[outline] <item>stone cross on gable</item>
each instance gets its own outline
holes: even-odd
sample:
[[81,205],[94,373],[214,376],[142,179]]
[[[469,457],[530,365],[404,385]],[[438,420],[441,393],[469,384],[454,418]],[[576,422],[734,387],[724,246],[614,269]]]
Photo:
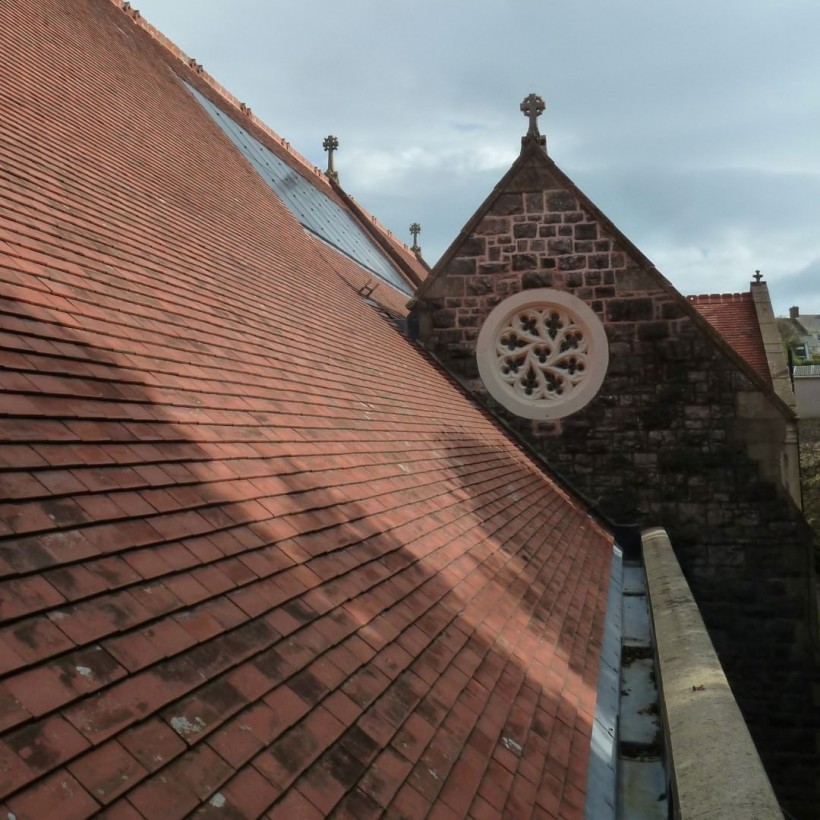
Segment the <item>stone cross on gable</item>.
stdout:
[[763,276],[760,271],[761,270],[756,270],[753,278],[754,278],[757,283],[758,283],[762,280]]
[[520,109],[529,119],[529,126],[527,136],[539,137],[540,133],[538,128],[537,119],[545,110],[545,102],[541,97],[531,92],[521,103]]
[[338,173],[335,171],[333,159],[334,151],[338,149],[339,145],[338,139],[332,135],[328,135],[323,142],[323,147],[326,152],[328,152],[328,167],[326,173],[328,177],[338,182]]

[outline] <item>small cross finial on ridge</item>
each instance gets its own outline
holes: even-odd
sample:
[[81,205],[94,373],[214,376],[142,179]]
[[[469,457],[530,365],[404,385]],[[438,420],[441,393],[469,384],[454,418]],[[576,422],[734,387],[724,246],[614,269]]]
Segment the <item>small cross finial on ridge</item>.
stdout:
[[338,182],[338,174],[335,170],[333,161],[334,153],[339,148],[339,141],[334,135],[328,135],[323,142],[323,148],[328,154],[328,165],[326,175],[330,178]]
[[763,276],[760,271],[761,270],[756,270],[753,278],[754,278],[757,283],[758,283],[762,280]]
[[420,253],[421,249],[417,242],[418,236],[421,232],[421,227],[419,223],[414,222],[410,225],[409,230],[413,238],[413,244],[410,250],[417,254]]
[[531,92],[522,102],[519,109],[529,118],[529,126],[527,136],[532,136],[539,137],[540,133],[538,128],[537,119],[545,110],[545,102],[541,97]]

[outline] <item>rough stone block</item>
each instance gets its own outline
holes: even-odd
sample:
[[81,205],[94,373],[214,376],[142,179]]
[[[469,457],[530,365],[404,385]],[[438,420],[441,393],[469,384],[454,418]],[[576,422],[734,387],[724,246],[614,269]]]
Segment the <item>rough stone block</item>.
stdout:
[[653,304],[651,299],[643,297],[641,298],[630,298],[616,299],[612,300],[607,303],[607,320],[615,322],[628,321],[643,321],[653,319]]
[[596,269],[604,269],[609,267],[610,263],[610,258],[609,254],[603,253],[595,253],[597,254],[590,255],[588,261],[588,267]]
[[[616,278],[616,283],[619,293],[631,293],[643,291],[650,291],[657,290],[658,284],[657,280],[649,271],[642,268],[632,267],[619,272]],[[622,257],[622,254],[613,255],[612,264],[613,267],[621,267],[624,263],[618,261],[616,257]]]
[[490,293],[493,291],[493,280],[489,277],[481,277],[468,282],[466,287],[468,292],[478,295]]
[[486,252],[486,242],[484,238],[480,237],[472,237],[464,242],[460,247],[458,253],[458,257],[466,257],[483,256]]
[[508,267],[507,263],[503,262],[483,262],[478,264],[478,274],[495,274],[505,272],[507,271]]
[[527,193],[525,196],[525,205],[527,213],[539,213],[543,212],[544,206],[544,199],[542,191],[535,193]]
[[559,256],[558,263],[559,270],[567,271],[571,271],[583,269],[586,264],[586,256],[572,254],[574,255]]
[[596,223],[584,223],[580,224],[576,224],[574,231],[575,238],[579,240],[587,240],[596,239],[598,236],[598,227]]
[[547,194],[547,209],[551,211],[572,211],[577,209],[577,200],[570,192],[562,191]]
[[557,254],[570,254],[573,250],[573,243],[571,239],[566,239],[556,238],[548,240],[547,247],[550,253]]
[[456,311],[448,309],[434,311],[432,316],[434,327],[441,329],[447,329],[455,327],[456,321]]
[[535,223],[527,222],[525,223],[515,224],[513,227],[513,236],[516,238],[533,238],[537,236],[538,227]]
[[644,322],[638,325],[638,339],[649,341],[663,339],[671,336],[669,323],[662,321],[651,321],[649,322]]
[[553,277],[551,272],[545,271],[532,271],[524,273],[522,280],[523,289],[545,288],[553,286]]
[[475,229],[475,234],[483,236],[494,236],[508,231],[508,223],[506,219],[486,216]]
[[532,254],[514,254],[512,260],[512,266],[514,271],[530,270],[538,266],[538,259],[536,255]]
[[684,315],[684,307],[677,301],[673,302],[669,301],[662,304],[660,310],[661,319],[672,320],[677,319]]
[[492,206],[491,211],[492,215],[508,215],[524,213],[524,200],[522,195],[517,193],[511,194],[504,194],[500,196]]
[[475,273],[476,269],[476,259],[456,258],[451,260],[447,266],[446,270],[448,275],[471,275]]

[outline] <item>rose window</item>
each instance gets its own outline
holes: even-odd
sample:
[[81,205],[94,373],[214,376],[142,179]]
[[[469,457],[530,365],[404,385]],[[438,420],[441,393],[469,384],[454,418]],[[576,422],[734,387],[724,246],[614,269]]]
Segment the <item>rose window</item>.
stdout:
[[559,418],[571,414],[589,402],[600,388],[608,363],[608,346],[604,328],[595,314],[584,302],[569,294],[549,289],[519,292],[498,305],[490,314],[481,329],[477,347],[478,364],[481,377],[490,394],[509,410],[523,417],[537,419]]

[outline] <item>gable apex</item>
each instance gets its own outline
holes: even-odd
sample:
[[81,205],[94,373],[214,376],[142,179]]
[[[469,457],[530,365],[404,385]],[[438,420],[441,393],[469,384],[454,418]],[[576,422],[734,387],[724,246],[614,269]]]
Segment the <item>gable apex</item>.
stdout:
[[550,191],[559,210],[579,210],[588,213],[591,219],[598,221],[626,252],[630,254],[636,263],[649,268],[673,291],[673,286],[655,269],[654,265],[615,225],[570,178],[545,151],[540,142],[525,136],[522,140],[522,148],[520,154],[478,208],[433,268],[431,274],[417,292],[416,299],[421,300],[435,290],[435,283],[445,272],[454,258],[458,256],[462,243],[471,237],[485,217],[495,215],[525,214],[528,202],[513,196],[521,194],[537,194]]
[[[457,320],[473,323],[463,327],[465,337],[481,326],[484,317],[499,301],[518,290],[542,287],[569,288],[604,317],[618,321],[631,318],[647,321],[686,316],[720,354],[730,360],[757,389],[763,390],[782,416],[793,419],[793,411],[772,388],[771,381],[746,360],[553,160],[535,139],[522,139],[522,151],[452,243],[409,303],[422,343],[427,343],[431,312],[447,308],[441,303],[460,295],[479,298],[471,317]],[[446,344],[457,350],[459,359],[471,359],[472,339],[455,339],[455,329]],[[650,291],[662,296],[664,316],[653,314],[659,307],[639,298]],[[467,380],[478,377],[472,366],[466,366]],[[632,301],[622,310],[625,298]]]

